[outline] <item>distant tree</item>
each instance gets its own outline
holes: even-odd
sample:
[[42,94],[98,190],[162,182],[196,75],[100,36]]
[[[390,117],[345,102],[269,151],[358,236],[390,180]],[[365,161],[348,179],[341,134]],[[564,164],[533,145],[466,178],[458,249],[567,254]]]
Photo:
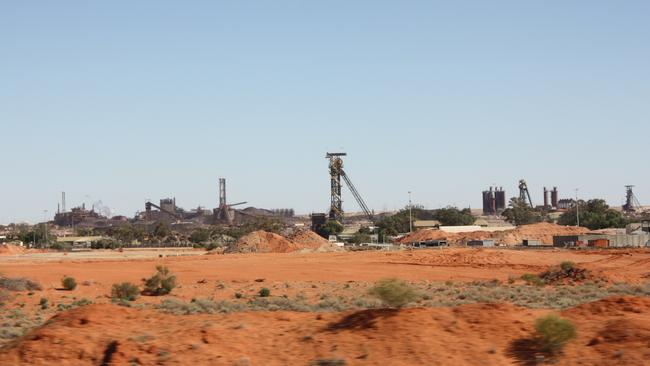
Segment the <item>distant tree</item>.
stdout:
[[507,209],[503,211],[502,216],[504,216],[508,222],[517,225],[521,225],[537,223],[544,221],[544,217],[543,213],[535,209],[530,207],[526,202],[517,197],[513,197],[510,201]]
[[317,234],[325,238],[327,238],[331,235],[336,235],[342,232],[343,230],[343,225],[342,225],[338,222],[334,220],[328,220],[325,224],[316,229]]
[[376,223],[380,236],[389,235],[394,235],[409,232],[410,228],[409,217],[414,221],[419,220],[438,220],[443,225],[455,226],[460,225],[472,225],[476,219],[472,216],[469,208],[461,209],[450,206],[444,208],[433,210],[427,210],[419,205],[414,205],[409,216],[409,211],[408,206],[393,215],[384,217]]
[[56,237],[53,235],[51,233],[48,225],[43,224],[40,224],[29,227],[27,226],[21,226],[18,232],[14,237],[24,243],[34,243],[38,247],[47,247],[51,244],[56,242]]
[[198,244],[203,243],[209,240],[211,235],[210,231],[206,229],[201,228],[196,230],[195,230],[191,233],[190,238],[189,238],[192,243],[194,243]]
[[92,228],[77,228],[75,229],[78,236],[90,236],[94,235],[94,229]]
[[[586,201],[579,201],[578,206],[578,213],[580,217],[580,225],[588,228],[594,230],[606,228],[624,228],[629,222],[620,211],[615,210],[609,207],[603,199],[594,199]],[[576,205],[560,216],[558,223],[562,225],[576,225]]]
[[164,238],[168,236],[172,233],[171,229],[168,224],[161,222],[155,226],[153,233],[154,236],[158,238]]
[[433,218],[439,221],[442,225],[449,226],[471,225],[475,222],[476,218],[471,214],[471,210],[467,208],[461,210],[456,207],[447,206],[447,207],[435,210],[433,214]]
[[131,224],[126,224],[128,225],[123,225],[109,229],[107,235],[114,238],[121,242],[126,243],[130,243],[136,240],[141,241],[145,239],[146,233],[144,229],[140,226],[135,226]]
[[358,244],[367,243],[371,242],[371,236],[365,233],[360,232],[356,232],[350,241],[351,243]]

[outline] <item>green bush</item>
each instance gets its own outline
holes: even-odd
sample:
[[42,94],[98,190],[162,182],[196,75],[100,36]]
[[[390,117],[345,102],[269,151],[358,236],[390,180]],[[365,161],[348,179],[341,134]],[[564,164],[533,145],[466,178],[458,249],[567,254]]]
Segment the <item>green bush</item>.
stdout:
[[133,301],[136,300],[140,292],[139,288],[134,284],[127,282],[121,282],[123,283],[113,284],[111,294],[113,300]]
[[552,354],[560,353],[566,344],[568,342],[576,337],[576,328],[569,320],[561,318],[555,315],[549,315],[539,318],[535,322],[535,339],[538,343],[542,351]]
[[74,290],[77,286],[77,283],[75,279],[71,277],[65,276],[64,276],[61,281],[64,290],[70,291]]
[[575,263],[571,261],[563,261],[562,263],[561,261],[560,268],[563,270],[561,271],[567,272],[575,268]]
[[545,283],[538,275],[527,273],[521,276],[522,281],[523,279],[528,285],[543,286],[544,286]]
[[258,293],[260,297],[269,297],[271,292],[270,289],[266,288],[262,288]]
[[143,293],[150,295],[157,296],[169,294],[176,286],[176,276],[172,275],[168,268],[164,266],[157,266],[156,269],[157,272],[150,278],[144,280],[144,286],[145,288]]
[[48,299],[46,298],[41,298],[39,302],[40,307],[44,310],[48,308],[49,306]]
[[379,280],[369,291],[369,294],[378,298],[385,304],[391,307],[400,308],[409,303],[416,300],[419,296],[416,290],[409,284],[401,280],[393,278]]

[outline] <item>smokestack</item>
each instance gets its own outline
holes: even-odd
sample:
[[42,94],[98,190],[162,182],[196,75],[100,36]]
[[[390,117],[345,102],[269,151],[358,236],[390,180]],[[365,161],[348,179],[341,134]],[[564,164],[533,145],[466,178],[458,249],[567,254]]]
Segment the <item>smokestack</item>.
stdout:
[[553,208],[557,208],[558,206],[558,192],[557,187],[553,187],[553,189],[551,192],[551,204]]
[[61,208],[63,213],[67,212],[66,211],[66,205],[65,192],[62,192],[62,197]]
[[543,191],[544,207],[546,209],[548,209],[548,191],[546,187],[543,187]]

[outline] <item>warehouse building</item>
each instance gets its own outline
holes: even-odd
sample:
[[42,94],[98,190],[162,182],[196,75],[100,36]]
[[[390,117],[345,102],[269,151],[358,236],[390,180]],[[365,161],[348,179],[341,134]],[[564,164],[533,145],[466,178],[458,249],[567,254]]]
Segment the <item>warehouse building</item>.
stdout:
[[586,234],[582,235],[558,236],[553,236],[553,246],[556,247],[650,247],[650,234],[616,234],[612,235],[604,234]]

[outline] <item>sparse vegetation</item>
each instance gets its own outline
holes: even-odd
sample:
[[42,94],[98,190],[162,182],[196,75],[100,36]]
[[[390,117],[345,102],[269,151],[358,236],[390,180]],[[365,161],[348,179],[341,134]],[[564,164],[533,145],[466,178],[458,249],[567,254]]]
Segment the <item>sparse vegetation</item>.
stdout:
[[118,300],[125,301],[132,301],[136,300],[140,292],[139,288],[134,284],[127,282],[121,282],[123,283],[113,284],[111,292],[111,296],[114,301]]
[[527,273],[523,275],[522,274],[521,279],[524,281],[529,285],[542,286],[546,285],[545,284],[544,280],[541,279],[538,275],[534,274]]
[[[586,201],[579,201],[579,219],[581,226],[594,230],[605,228],[624,228],[629,222],[621,212],[611,208],[607,204],[605,200],[599,199],[594,199]],[[576,225],[577,220],[576,215],[576,208],[575,205],[560,216],[557,224],[571,226]]]
[[226,301],[221,301],[217,302],[207,299],[192,299],[192,301],[188,303],[175,299],[166,299],[157,307],[166,312],[181,315],[186,315],[200,313],[227,313],[245,310],[246,306],[242,304],[239,304]]
[[44,310],[48,308],[49,306],[48,299],[46,298],[41,298],[39,302],[39,305],[42,310]]
[[75,279],[73,277],[65,276],[64,276],[61,281],[62,286],[64,290],[68,291],[72,291],[73,290],[77,287],[77,283]]
[[503,211],[502,215],[505,217],[507,221],[517,226],[522,225],[538,223],[545,220],[545,213],[541,210],[532,207],[526,202],[517,197],[512,197],[509,203],[509,207]]
[[568,342],[576,337],[576,328],[569,320],[553,315],[549,315],[537,319],[535,322],[535,339],[539,346],[541,351],[552,355],[556,355],[562,351],[564,347]]
[[156,269],[157,272],[150,278],[144,280],[144,289],[143,294],[154,296],[158,296],[165,295],[169,294],[176,286],[176,277],[172,275],[170,271],[167,267],[163,266],[157,266]]
[[57,306],[57,310],[59,311],[63,311],[70,310],[75,308],[89,305],[93,303],[90,299],[83,298],[82,299],[74,301],[68,304],[63,303],[59,303]]
[[42,287],[39,283],[23,277],[15,278],[0,276],[0,289],[4,289],[10,291],[27,291],[42,290]]
[[259,292],[258,295],[261,297],[269,297],[271,292],[270,289],[266,288],[262,288]]
[[409,284],[401,280],[394,278],[379,280],[369,291],[369,294],[378,298],[386,305],[396,308],[400,308],[411,302],[416,300],[419,297],[417,291]]
[[577,267],[573,262],[568,261],[564,261],[557,267],[544,272],[539,275],[539,276],[545,283],[550,284],[555,284],[563,282],[578,282],[587,279],[588,273],[586,269],[582,269]]

